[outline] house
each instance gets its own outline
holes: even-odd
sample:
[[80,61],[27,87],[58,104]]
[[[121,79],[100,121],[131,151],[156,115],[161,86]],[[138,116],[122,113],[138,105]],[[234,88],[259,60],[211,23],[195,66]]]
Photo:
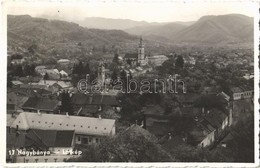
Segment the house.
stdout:
[[21,108],[23,104],[27,101],[29,97],[27,96],[19,95],[21,94],[12,91],[7,93],[7,113],[11,113],[10,114],[14,112],[23,112],[22,108]]
[[214,86],[210,86],[212,87],[204,87],[203,92],[201,93],[205,94],[216,95],[218,92],[217,88]]
[[35,71],[39,74],[45,74],[46,72],[46,66],[40,65],[42,66],[37,66],[35,67]]
[[22,84],[24,83],[18,80],[14,80],[10,82],[14,85],[12,86],[17,86]]
[[229,93],[233,100],[248,99],[252,98],[254,94],[254,90],[253,87],[247,86],[242,86],[238,87],[234,87],[230,88],[230,89]]
[[254,88],[249,86],[240,86],[240,87],[243,91],[242,99],[243,98],[244,99],[248,99],[253,98],[254,94]]
[[[7,158],[7,162],[23,163],[42,162],[55,162],[54,158],[60,158],[55,161],[61,162],[65,159],[72,157],[69,155],[63,154],[64,151],[71,151],[75,145],[73,139],[74,141],[75,131],[73,130],[64,131],[62,130],[44,130],[34,129],[30,129],[25,132],[20,132],[18,129],[14,132],[7,132],[7,150],[15,150],[15,157],[14,157],[8,153]],[[28,156],[21,152],[26,150],[27,151],[35,152],[34,156]],[[46,153],[41,155],[41,153],[37,154],[36,151],[38,150]],[[18,155],[18,151],[20,152]]]
[[24,112],[19,114],[14,122],[12,123],[11,128],[15,128],[19,130],[25,131],[31,129],[50,130],[54,130],[58,131],[59,130],[65,131],[75,130],[75,137],[73,141],[74,144],[84,144],[86,145],[99,143],[102,139],[102,137],[107,136],[111,136],[115,135],[115,120],[111,119],[102,119],[101,116],[98,118],[85,117],[75,116],[64,115],[52,114],[36,113]]
[[76,111],[77,115],[81,115],[83,114],[87,116],[94,116],[96,112],[102,112],[103,108],[105,107],[109,107],[113,108],[114,111],[119,112],[121,109],[120,105],[117,99],[116,100],[116,96],[96,94],[88,94],[90,95],[82,94],[73,94],[72,97],[72,103]]
[[137,53],[126,53],[124,57],[124,61],[129,64],[134,66],[138,65],[142,66],[147,64],[148,63],[148,59],[146,55],[145,54],[143,40],[144,39],[140,38],[140,41],[138,46]]
[[238,100],[242,99],[243,91],[240,87],[233,87],[230,89],[230,93],[233,100]]
[[50,79],[60,79],[60,73],[58,69],[46,69],[45,73],[41,74],[44,75],[47,73]]
[[51,93],[52,95],[52,93],[47,86],[40,85],[28,84],[22,84],[16,87],[17,88],[12,88],[13,91],[18,94],[21,95],[29,97],[48,97]]
[[46,114],[52,113],[52,114],[56,113],[60,104],[60,102],[58,100],[46,98],[32,97],[30,97],[22,106],[21,108],[25,111],[31,112],[35,112],[48,113]]
[[61,59],[57,61],[57,64],[64,66],[66,66],[70,64],[70,60],[66,59]]
[[147,57],[148,59],[148,63],[149,63],[156,66],[161,66],[163,62],[164,62],[169,59],[168,58],[168,57],[164,55],[156,55]]
[[11,63],[14,64],[21,64],[25,62],[25,59],[23,58],[18,58],[16,59],[12,59]]
[[214,141],[218,139],[222,135],[224,130],[229,126],[229,115],[224,112],[217,109],[213,109],[209,110],[203,115],[199,117],[194,118],[194,121],[191,123],[192,127],[191,131],[188,132],[188,143],[189,143],[196,146],[202,147],[206,147],[212,145]]
[[182,107],[191,107],[193,106],[195,101],[201,96],[197,94],[177,94],[176,96],[177,102],[179,102]]
[[60,73],[61,78],[65,78],[68,77],[68,73],[63,70],[62,70],[58,73]]
[[68,90],[72,89],[72,83],[67,81],[53,80],[42,80],[44,79],[41,80],[37,83],[40,85],[52,86],[55,92],[62,90]]
[[176,108],[172,110],[168,114],[162,107],[158,106],[154,106],[150,105],[144,109],[144,127],[150,132],[157,136],[162,138],[170,134],[175,134],[180,131],[187,135],[185,142],[195,146],[205,147],[210,145],[224,133],[223,131],[231,124],[229,119],[230,115],[226,112],[215,109],[206,110],[203,108],[186,107]]
[[229,125],[229,115],[224,112],[221,111],[215,108],[213,109],[212,109],[206,112],[208,113],[204,118],[204,120],[208,121],[216,130],[215,135],[215,137],[219,137],[224,129]]

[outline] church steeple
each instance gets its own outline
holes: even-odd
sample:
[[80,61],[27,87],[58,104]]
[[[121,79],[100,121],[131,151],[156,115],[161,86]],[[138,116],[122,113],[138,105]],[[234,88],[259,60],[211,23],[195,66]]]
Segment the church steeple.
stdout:
[[141,35],[139,44],[138,49],[138,60],[139,64],[143,59],[144,61],[145,57],[144,46],[142,37]]
[[139,48],[144,48],[142,36],[140,37]]

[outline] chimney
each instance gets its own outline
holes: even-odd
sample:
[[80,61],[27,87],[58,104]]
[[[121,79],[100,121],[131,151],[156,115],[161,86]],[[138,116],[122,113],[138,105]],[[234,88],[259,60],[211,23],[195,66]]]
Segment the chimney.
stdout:
[[207,114],[211,113],[210,112],[210,110],[207,110]]
[[15,118],[16,117],[16,113],[14,111],[12,114],[12,118]]
[[197,122],[199,121],[199,120],[197,116],[193,119]]
[[102,119],[100,114],[99,117],[100,121]]
[[142,121],[140,127],[143,127],[144,125],[144,121]]
[[67,112],[66,111],[66,116],[69,117],[69,113]]
[[171,133],[168,133],[168,140],[171,140],[172,138],[172,137]]

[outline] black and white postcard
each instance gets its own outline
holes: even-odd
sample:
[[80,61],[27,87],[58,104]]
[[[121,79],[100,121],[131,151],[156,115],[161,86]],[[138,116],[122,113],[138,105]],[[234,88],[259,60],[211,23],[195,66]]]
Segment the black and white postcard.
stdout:
[[1,4],[1,80],[1,130],[2,134],[1,143],[2,166],[56,166],[64,165],[107,166],[200,166],[257,167],[259,163],[259,103],[259,70],[258,66],[259,24],[259,7],[256,1],[151,1],[141,0],[137,1],[109,0],[98,1],[42,0],[33,1],[21,0],[4,0]]

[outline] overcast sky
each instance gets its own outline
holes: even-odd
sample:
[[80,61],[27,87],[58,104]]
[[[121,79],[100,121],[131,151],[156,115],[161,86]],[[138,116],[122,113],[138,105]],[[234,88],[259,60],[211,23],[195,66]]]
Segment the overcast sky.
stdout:
[[162,2],[157,2],[149,3],[143,0],[139,0],[139,2],[133,3],[128,2],[126,3],[121,1],[120,3],[116,0],[118,2],[109,1],[97,3],[83,3],[79,0],[81,3],[76,4],[70,3],[66,0],[65,3],[50,3],[46,4],[37,2],[38,3],[18,3],[17,1],[23,1],[21,0],[17,0],[15,3],[11,3],[5,4],[6,13],[18,15],[23,14],[28,14],[32,16],[49,16],[59,18],[64,18],[71,21],[76,20],[81,20],[87,17],[99,17],[112,18],[129,19],[138,21],[159,22],[182,21],[193,21],[198,20],[201,16],[208,15],[218,15],[235,13],[242,14],[252,17],[254,16],[257,9],[256,4],[250,2],[244,3],[237,2],[229,3],[225,2],[219,3],[221,1],[215,2],[197,3],[186,0],[186,2],[182,1],[177,3],[170,3],[166,1]]

